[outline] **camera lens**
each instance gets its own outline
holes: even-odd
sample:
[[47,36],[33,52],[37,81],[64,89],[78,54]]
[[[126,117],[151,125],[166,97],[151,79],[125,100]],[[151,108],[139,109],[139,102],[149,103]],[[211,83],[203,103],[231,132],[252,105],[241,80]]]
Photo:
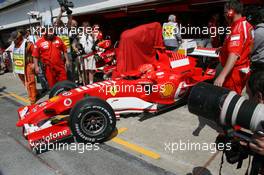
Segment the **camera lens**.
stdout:
[[188,101],[188,107],[190,112],[197,115],[208,119],[214,121],[220,125],[225,126],[233,126],[237,125],[242,127],[246,129],[249,129],[254,132],[257,131],[264,131],[262,124],[264,120],[264,104],[259,104],[253,101],[248,100],[244,97],[240,96],[234,92],[224,88],[216,87],[210,84],[204,83],[200,83],[194,87],[191,92]]
[[[232,99],[230,98],[226,98],[222,111],[220,118],[221,122],[222,125],[231,126],[238,125],[246,129],[249,129],[254,132],[257,131],[263,131],[263,126],[261,125],[264,120],[264,106],[263,104],[259,104],[253,101],[248,100],[245,98],[238,95],[234,95]],[[228,109],[226,110],[225,111],[227,105]],[[231,91],[230,94],[232,93]]]
[[217,87],[210,84],[204,83],[200,83],[193,87],[192,89],[188,99],[188,108],[190,112],[199,116],[201,116],[214,121],[218,122],[219,117],[221,112],[221,108],[225,99],[225,98],[229,93],[230,91],[226,89]]

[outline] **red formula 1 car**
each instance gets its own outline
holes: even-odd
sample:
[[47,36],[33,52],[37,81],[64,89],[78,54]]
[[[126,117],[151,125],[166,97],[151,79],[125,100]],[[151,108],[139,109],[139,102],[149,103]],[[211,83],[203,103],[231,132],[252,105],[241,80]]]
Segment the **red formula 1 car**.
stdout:
[[154,49],[155,57],[151,63],[143,64],[139,65],[137,69],[132,71],[120,73],[117,77],[110,80],[79,87],[72,83],[67,81],[58,83],[50,92],[50,99],[35,105],[22,107],[18,110],[19,118],[16,126],[23,127],[23,134],[28,141],[31,147],[42,146],[40,145],[75,137],[78,142],[102,142],[109,138],[115,129],[116,125],[116,119],[120,114],[135,113],[156,113],[161,107],[173,105],[182,99],[188,96],[191,87],[200,82],[214,79],[215,73],[215,69],[209,67],[203,68],[199,60],[189,56],[185,56],[171,51],[167,51],[162,47],[157,47]]

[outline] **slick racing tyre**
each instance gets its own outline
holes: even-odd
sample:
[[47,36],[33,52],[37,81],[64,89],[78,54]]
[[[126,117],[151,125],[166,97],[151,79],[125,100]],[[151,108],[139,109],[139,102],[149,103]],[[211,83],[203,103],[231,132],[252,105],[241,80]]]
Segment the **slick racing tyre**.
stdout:
[[78,142],[83,142],[100,143],[108,139],[116,128],[116,119],[115,114],[111,106],[105,101],[95,97],[86,97],[86,98],[78,102],[72,109],[70,113],[69,124],[71,130],[77,141]]
[[66,80],[65,81],[59,82],[56,84],[54,86],[50,91],[49,96],[49,98],[51,98],[60,94],[66,91],[70,91],[69,90],[77,88],[77,85],[74,83],[70,81]]

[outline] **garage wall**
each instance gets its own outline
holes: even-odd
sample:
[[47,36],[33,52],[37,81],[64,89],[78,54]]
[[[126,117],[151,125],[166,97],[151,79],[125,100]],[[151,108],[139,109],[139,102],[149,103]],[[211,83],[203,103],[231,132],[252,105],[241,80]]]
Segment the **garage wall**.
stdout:
[[[30,0],[20,5],[15,6],[8,9],[0,10],[0,30],[3,30],[23,25],[29,24],[28,15],[26,14],[30,11],[39,11],[43,19],[44,24],[49,24],[51,20],[51,10],[53,15],[53,16],[57,16],[60,9],[57,0]],[[90,13],[102,10],[136,4],[157,1],[155,0],[101,0],[79,0],[74,2],[75,6],[73,10],[73,14],[81,14]],[[30,22],[38,22],[33,20]]]
[[[0,12],[0,26],[5,29],[10,27],[14,27],[15,25],[20,26],[18,25],[24,24],[25,19],[26,20],[28,21],[28,17],[27,12],[28,14],[29,9],[33,9],[33,5],[32,1],[30,1],[22,5],[20,5],[15,8],[9,9],[10,10],[5,10]],[[11,24],[13,25],[10,25]]]

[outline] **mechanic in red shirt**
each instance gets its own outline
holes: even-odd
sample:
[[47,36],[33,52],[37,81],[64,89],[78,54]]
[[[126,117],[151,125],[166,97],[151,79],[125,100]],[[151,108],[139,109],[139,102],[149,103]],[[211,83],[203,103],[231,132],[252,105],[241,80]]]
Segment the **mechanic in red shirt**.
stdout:
[[241,94],[244,87],[245,87],[246,83],[249,78],[250,74],[250,54],[253,44],[253,27],[247,22],[245,17],[242,17],[243,8],[242,4],[235,0],[230,0],[225,6],[225,16],[231,28],[230,34],[228,34],[225,40],[223,47],[219,49],[220,53],[220,61],[223,67],[223,69],[219,75],[216,79],[214,83],[217,86],[224,87],[235,91],[239,94]]
[[[65,66],[69,66],[69,61],[66,47],[61,39],[55,35],[54,31],[46,27],[44,32],[42,32],[43,36],[36,42],[34,50],[32,56],[34,57],[35,71],[38,75],[39,71],[38,63],[38,59],[42,59],[41,60],[44,66],[44,71],[50,88],[52,88],[56,83],[60,81],[67,80],[66,70]],[[62,55],[63,53],[64,57],[63,59]]]

